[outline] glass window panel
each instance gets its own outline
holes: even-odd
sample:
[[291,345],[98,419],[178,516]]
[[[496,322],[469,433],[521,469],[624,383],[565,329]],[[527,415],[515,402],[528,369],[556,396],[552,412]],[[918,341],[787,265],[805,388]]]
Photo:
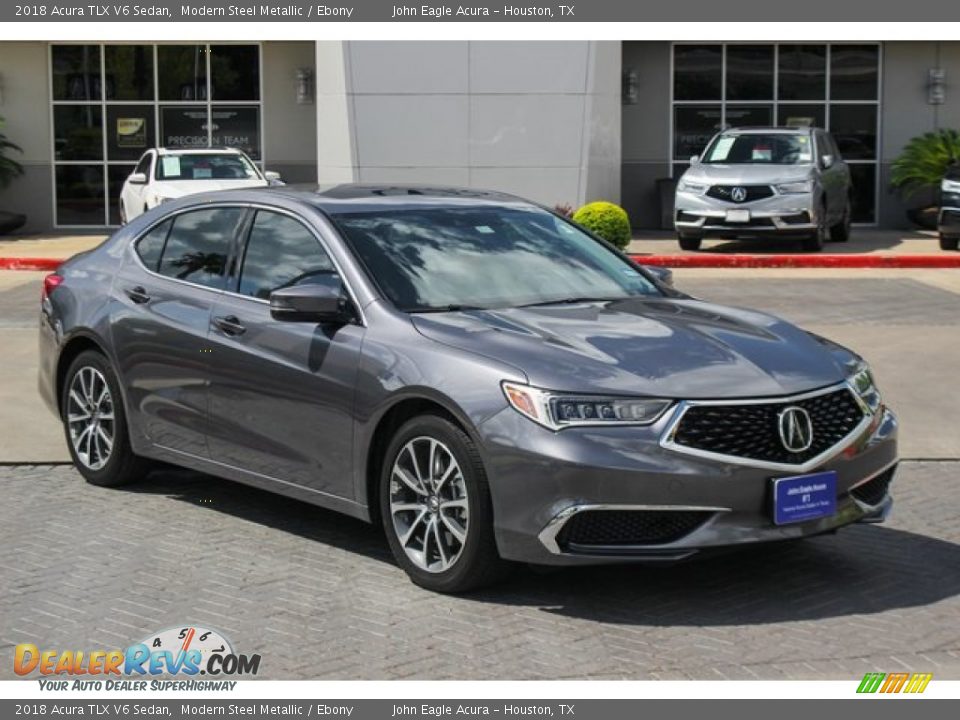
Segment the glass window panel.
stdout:
[[675,45],[674,50],[674,99],[679,100],[720,100],[722,91],[722,45]]
[[101,82],[100,47],[95,45],[53,45],[51,52],[53,99],[78,101],[97,100],[101,99]]
[[876,100],[878,96],[878,78],[879,48],[875,45],[833,45],[831,49],[830,92],[832,100]]
[[825,127],[825,104],[779,104],[778,109],[777,125],[789,127]]
[[104,182],[103,169],[102,165],[60,165],[56,167],[56,224],[61,225],[81,225],[104,226]]
[[168,220],[159,224],[137,241],[136,246],[136,251],[145,267],[156,272],[163,250],[172,221]]
[[772,45],[732,45],[727,47],[726,74],[726,100],[772,100],[774,80],[774,51]]
[[853,195],[852,216],[853,222],[870,223],[875,222],[875,205],[876,167],[875,163],[855,163],[849,165],[851,173]]
[[155,146],[154,117],[154,105],[117,105],[107,107],[107,123],[106,127],[108,160],[138,160],[147,148]]
[[779,70],[778,85],[778,95],[780,100],[824,100],[826,96],[826,45],[780,45],[778,65]]
[[877,105],[842,105],[832,104],[830,108],[830,129],[843,157],[849,160],[875,159],[877,142]]
[[109,221],[109,225],[120,225],[121,221],[119,211],[119,200],[123,184],[126,179],[134,170],[136,166],[130,165],[108,165],[108,199]]
[[154,90],[153,47],[149,45],[110,45],[105,48],[106,99],[111,100],[154,100]]
[[259,101],[259,47],[255,45],[213,45],[211,49],[211,92],[213,100],[246,101]]
[[213,106],[212,111],[212,146],[236,148],[242,150],[255,160],[260,160],[260,126],[259,107],[253,106]]
[[202,148],[208,146],[207,129],[207,106],[160,106],[160,145],[164,147],[177,148]]
[[721,105],[674,106],[674,157],[679,160],[686,161],[693,155],[699,155],[713,136],[721,127]]
[[194,101],[207,99],[206,75],[207,69],[207,58],[205,46],[199,45],[161,45],[157,47],[158,59],[159,99],[170,101]]
[[99,160],[103,158],[101,110],[100,105],[55,105],[54,110],[54,138],[55,156],[57,160]]
[[314,235],[301,223],[289,217],[271,212],[258,212],[251,231],[244,258],[238,293],[262,299],[268,299],[272,291],[282,287],[308,283],[318,275],[328,275],[334,272],[334,266]]
[[773,110],[772,105],[737,105],[731,104],[726,106],[726,117],[725,122],[727,126],[737,127],[760,126],[770,126],[773,122]]
[[159,274],[208,287],[221,287],[227,257],[232,239],[244,214],[241,208],[219,208],[184,213],[177,216],[168,237],[159,268]]

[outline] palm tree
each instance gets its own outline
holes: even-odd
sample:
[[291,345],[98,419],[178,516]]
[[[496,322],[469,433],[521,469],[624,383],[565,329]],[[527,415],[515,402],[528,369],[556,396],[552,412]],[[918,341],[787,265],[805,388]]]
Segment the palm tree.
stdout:
[[[15,178],[23,175],[24,171],[22,166],[8,155],[11,151],[22,152],[21,148],[9,140],[0,130],[0,188],[6,187]],[[0,128],[1,130],[4,123],[4,118],[0,116]]]
[[947,169],[952,163],[960,162],[960,132],[954,129],[942,129],[937,131],[926,133],[909,141],[900,155],[892,164],[891,185],[907,198],[925,190],[936,192]]

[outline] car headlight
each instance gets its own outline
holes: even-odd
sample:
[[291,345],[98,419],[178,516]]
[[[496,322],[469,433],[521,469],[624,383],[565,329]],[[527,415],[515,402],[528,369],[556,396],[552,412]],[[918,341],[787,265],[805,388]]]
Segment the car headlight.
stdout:
[[943,179],[941,185],[941,191],[945,193],[960,193],[960,181],[956,180],[947,179]]
[[865,363],[861,363],[855,372],[849,379],[849,383],[857,394],[871,410],[871,412],[876,412],[881,405],[882,401],[880,392],[877,386],[870,367]]
[[782,194],[807,194],[813,192],[813,179],[804,181],[781,184],[776,186],[777,191]]
[[694,194],[702,194],[706,191],[707,187],[705,184],[692,183],[692,182],[681,180],[678,184],[677,189],[682,192],[686,192]]
[[648,425],[654,423],[672,404],[672,400],[554,393],[527,385],[505,382],[501,385],[509,404],[519,412],[535,422],[552,430],[559,430],[569,427],[589,425]]

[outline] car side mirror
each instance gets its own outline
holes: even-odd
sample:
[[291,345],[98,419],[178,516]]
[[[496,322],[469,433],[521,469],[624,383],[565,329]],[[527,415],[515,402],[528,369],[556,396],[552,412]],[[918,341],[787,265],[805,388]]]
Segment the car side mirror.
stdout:
[[831,168],[834,164],[834,156],[830,154],[824,154],[821,159],[821,165],[823,169],[827,169]]
[[671,269],[667,267],[654,265],[643,265],[644,269],[656,278],[660,283],[669,287],[674,287],[673,277],[673,273]]
[[282,184],[281,176],[279,172],[273,171],[264,171],[264,177],[271,185],[276,184]]
[[692,166],[698,165],[700,162],[700,156],[698,155],[692,155],[689,159],[689,164]]
[[128,181],[132,184],[137,184],[141,185],[147,183],[147,178],[145,174],[141,172],[134,172],[128,176]]
[[275,320],[329,324],[345,324],[354,320],[355,316],[352,304],[346,296],[339,275],[331,274],[311,279],[309,283],[279,288],[271,293],[269,299],[271,315]]

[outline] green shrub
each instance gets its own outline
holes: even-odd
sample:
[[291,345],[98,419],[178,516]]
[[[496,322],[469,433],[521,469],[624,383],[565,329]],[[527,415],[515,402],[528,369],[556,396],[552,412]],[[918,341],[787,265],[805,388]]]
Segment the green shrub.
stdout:
[[[10,151],[23,152],[20,148],[8,139],[4,133],[0,129],[0,188],[6,187],[15,178],[24,174],[23,167],[9,156]],[[5,120],[0,116],[0,127],[1,129]]]
[[573,215],[573,221],[622,250],[626,248],[631,239],[631,230],[628,215],[624,209],[613,203],[602,201],[596,201],[583,206]]
[[960,160],[960,132],[953,129],[942,129],[935,132],[930,132],[914,138],[909,141],[900,155],[892,164],[891,177],[891,185],[907,197],[924,190],[937,191],[948,166],[953,162]]

